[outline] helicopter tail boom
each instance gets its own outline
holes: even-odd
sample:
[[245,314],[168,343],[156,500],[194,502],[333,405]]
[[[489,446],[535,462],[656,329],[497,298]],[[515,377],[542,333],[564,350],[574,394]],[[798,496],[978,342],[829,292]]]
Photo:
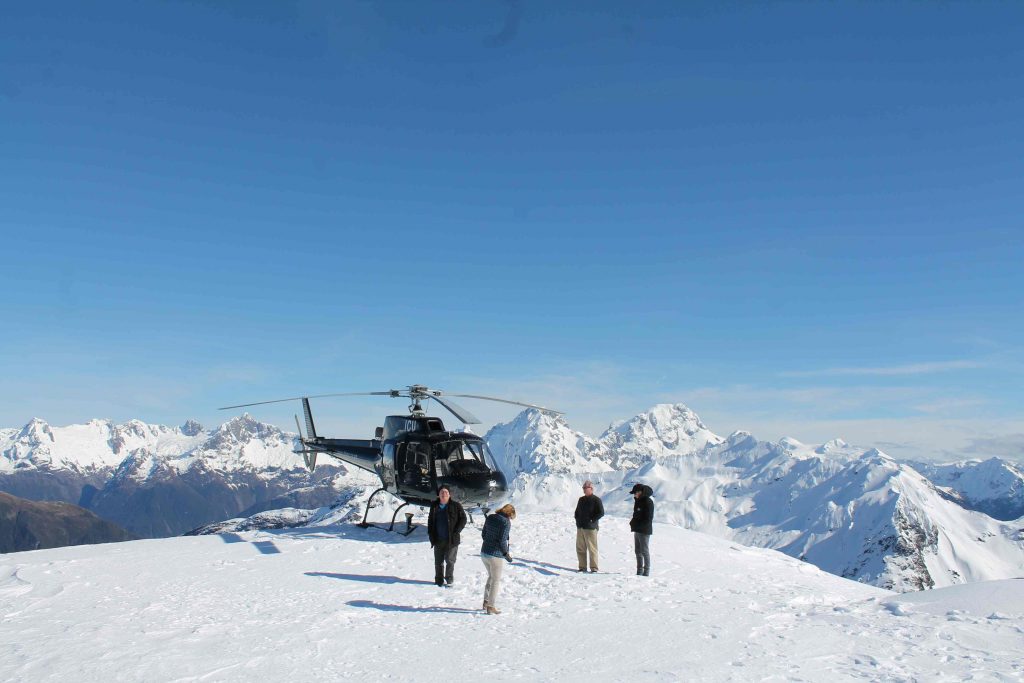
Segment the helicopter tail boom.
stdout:
[[375,440],[329,439],[319,437],[315,440],[304,440],[304,447],[316,453],[323,453],[343,462],[375,473],[381,458],[380,442]]

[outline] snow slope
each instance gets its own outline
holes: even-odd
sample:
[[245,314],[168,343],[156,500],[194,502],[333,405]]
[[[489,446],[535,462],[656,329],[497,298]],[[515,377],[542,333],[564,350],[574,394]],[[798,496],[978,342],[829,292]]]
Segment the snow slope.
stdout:
[[1024,580],[981,583],[903,596],[840,578],[774,551],[749,548],[693,531],[657,524],[652,542],[653,572],[650,578],[634,576],[631,541],[625,518],[607,518],[600,534],[603,574],[576,574],[570,515],[526,513],[513,522],[511,544],[516,563],[507,567],[497,617],[480,612],[484,578],[476,531],[466,530],[453,589],[433,586],[431,556],[422,528],[409,537],[323,520],[320,527],[153,540],[19,553],[0,557],[0,679],[43,681],[200,681],[387,680],[405,681],[494,680],[592,681],[907,680],[1020,680],[1024,675]]

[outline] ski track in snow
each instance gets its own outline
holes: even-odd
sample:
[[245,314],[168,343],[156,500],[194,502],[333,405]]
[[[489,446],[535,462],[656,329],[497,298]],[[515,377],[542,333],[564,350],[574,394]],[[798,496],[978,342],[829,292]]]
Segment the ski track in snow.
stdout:
[[421,527],[409,537],[350,525],[153,540],[18,553],[0,557],[0,636],[7,645],[0,656],[0,680],[73,681],[398,680],[629,680],[634,681],[721,680],[1024,680],[1024,580],[971,584],[945,604],[941,592],[902,595],[841,579],[784,555],[665,525],[657,525],[652,542],[652,577],[637,577],[626,519],[605,517],[600,534],[602,573],[577,574],[571,514],[525,513],[512,523],[511,546],[516,563],[506,566],[497,617],[480,612],[485,573],[478,555],[480,518],[463,532],[454,588],[433,585],[432,555]]

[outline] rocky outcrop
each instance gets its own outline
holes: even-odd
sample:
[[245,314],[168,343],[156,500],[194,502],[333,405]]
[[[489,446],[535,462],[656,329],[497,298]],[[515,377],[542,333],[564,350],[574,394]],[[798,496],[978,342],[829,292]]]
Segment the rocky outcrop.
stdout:
[[36,502],[23,499],[0,492],[0,553],[5,553],[75,545],[116,542],[137,538],[124,529],[78,506],[61,502]]

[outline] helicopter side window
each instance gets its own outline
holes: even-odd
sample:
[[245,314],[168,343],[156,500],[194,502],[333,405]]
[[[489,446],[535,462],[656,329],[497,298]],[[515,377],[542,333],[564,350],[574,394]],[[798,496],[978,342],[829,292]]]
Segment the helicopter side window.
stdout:
[[438,455],[435,457],[434,462],[435,473],[437,477],[445,477],[449,475],[448,460],[441,446],[438,450]]

